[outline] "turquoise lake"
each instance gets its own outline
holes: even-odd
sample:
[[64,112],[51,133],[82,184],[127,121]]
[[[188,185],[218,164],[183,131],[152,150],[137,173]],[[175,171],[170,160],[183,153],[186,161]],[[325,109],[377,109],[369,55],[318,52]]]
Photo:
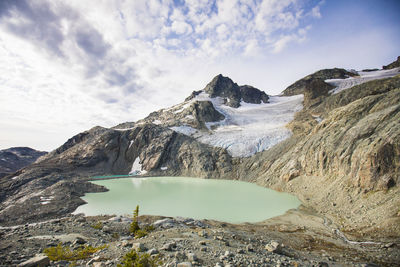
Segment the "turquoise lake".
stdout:
[[283,214],[290,209],[297,208],[301,203],[295,196],[279,192],[249,183],[229,180],[204,179],[181,177],[150,177],[148,178],[127,178],[93,181],[93,183],[104,186],[110,190],[108,192],[96,193],[87,193],[82,199],[88,203],[81,206],[73,213],[83,213],[89,216],[104,214],[115,215],[131,214],[136,205],[140,205],[140,215],[154,215],[190,217],[196,219],[210,219],[234,223],[257,222]]

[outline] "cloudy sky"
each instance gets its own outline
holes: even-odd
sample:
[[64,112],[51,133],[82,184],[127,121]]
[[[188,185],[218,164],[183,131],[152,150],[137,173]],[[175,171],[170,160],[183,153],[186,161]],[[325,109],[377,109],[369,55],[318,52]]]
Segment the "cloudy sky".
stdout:
[[145,117],[148,113],[180,102],[194,90],[202,89],[215,75],[221,73],[230,77],[239,84],[250,84],[270,94],[278,94],[287,86],[298,79],[321,68],[338,67],[359,69],[380,67],[395,60],[400,53],[400,1],[394,0],[224,0],[84,0],[0,0],[0,149],[12,146],[26,146],[49,151],[59,146],[72,136],[96,125],[109,127],[125,121],[133,121]]

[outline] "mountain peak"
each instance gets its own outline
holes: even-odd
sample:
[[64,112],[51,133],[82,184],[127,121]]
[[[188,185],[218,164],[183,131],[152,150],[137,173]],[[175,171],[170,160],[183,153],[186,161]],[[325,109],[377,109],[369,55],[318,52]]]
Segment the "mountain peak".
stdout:
[[218,97],[226,98],[227,100],[226,105],[236,108],[240,106],[241,101],[248,103],[260,104],[262,102],[267,103],[268,97],[265,92],[261,91],[254,87],[246,85],[240,86],[234,82],[228,77],[223,76],[222,74],[219,74],[213,78],[202,91],[208,94],[211,98]]

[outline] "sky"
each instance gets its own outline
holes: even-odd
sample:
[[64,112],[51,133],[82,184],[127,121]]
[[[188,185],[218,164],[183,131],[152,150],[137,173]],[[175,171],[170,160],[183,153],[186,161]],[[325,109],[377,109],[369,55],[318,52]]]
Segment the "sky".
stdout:
[[153,111],[180,103],[194,90],[203,89],[212,78],[220,73],[229,77],[240,85],[247,84],[257,87],[270,95],[278,94],[291,84],[304,76],[323,68],[339,67],[351,69],[378,68],[395,60],[400,54],[400,0],[161,0],[0,0],[0,149],[16,146],[29,146],[36,149],[50,151],[57,148],[73,135],[96,126],[110,127],[126,121],[134,121],[143,118]]

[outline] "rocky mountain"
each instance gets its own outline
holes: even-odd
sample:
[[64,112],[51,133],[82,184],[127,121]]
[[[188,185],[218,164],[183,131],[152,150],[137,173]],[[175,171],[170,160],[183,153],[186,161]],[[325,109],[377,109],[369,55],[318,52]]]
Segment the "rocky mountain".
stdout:
[[293,193],[299,197],[306,206],[325,216],[349,233],[370,238],[400,237],[400,194],[399,189],[400,157],[400,83],[399,68],[392,69],[361,72],[339,69],[321,70],[296,82],[285,90],[282,96],[268,96],[263,92],[251,86],[239,86],[228,78],[218,74],[203,90],[195,91],[183,103],[154,112],[144,119],[136,122],[126,122],[111,128],[95,127],[71,138],[65,144],[34,163],[0,180],[0,224],[12,224],[57,217],[72,212],[83,202],[80,198],[84,193],[105,190],[86,181],[93,175],[117,174],[180,175],[209,178],[238,179]]
[[396,61],[393,62],[387,65],[382,67],[385,70],[392,69],[400,67],[400,56],[399,56]]
[[6,149],[0,150],[0,177],[3,177],[20,169],[36,161],[40,157],[46,154],[48,152],[38,151],[28,147],[13,147]]
[[282,93],[285,96],[290,96],[294,95],[303,94],[306,88],[312,86],[311,84],[318,84],[316,83],[322,84],[325,80],[330,79],[344,79],[350,77],[358,75],[356,72],[348,71],[344,69],[338,68],[332,69],[326,69],[320,70],[297,81],[285,89]]

